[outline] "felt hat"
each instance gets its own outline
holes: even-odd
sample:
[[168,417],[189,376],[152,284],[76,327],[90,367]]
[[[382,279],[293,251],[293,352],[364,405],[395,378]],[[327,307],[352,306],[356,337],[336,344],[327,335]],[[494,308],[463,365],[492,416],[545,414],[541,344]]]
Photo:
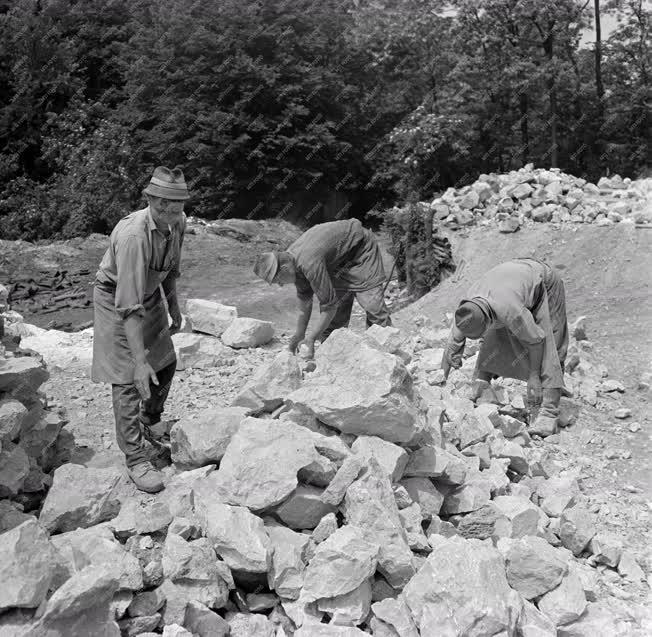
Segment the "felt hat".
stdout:
[[279,269],[279,262],[278,255],[274,252],[266,252],[259,255],[254,266],[254,273],[261,278],[271,284]]
[[465,301],[460,304],[455,313],[455,323],[458,329],[463,333],[465,337],[475,339],[481,337],[486,328],[487,320],[485,314],[479,305],[471,301]]
[[185,200],[189,199],[189,195],[184,176],[181,168],[177,167],[170,169],[164,166],[158,166],[154,171],[149,184],[143,191],[152,196],[172,200]]

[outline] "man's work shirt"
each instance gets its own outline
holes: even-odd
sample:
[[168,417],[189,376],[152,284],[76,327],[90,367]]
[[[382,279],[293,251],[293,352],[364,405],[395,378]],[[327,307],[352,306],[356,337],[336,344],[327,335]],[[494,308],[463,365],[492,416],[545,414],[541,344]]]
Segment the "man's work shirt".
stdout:
[[522,343],[529,345],[541,343],[545,338],[545,331],[536,321],[533,315],[541,304],[545,290],[544,283],[545,266],[539,262],[527,259],[519,259],[503,263],[491,269],[470,289],[468,294],[461,302],[479,297],[488,303],[493,313],[492,324],[493,329],[505,328],[510,332]]
[[350,219],[317,225],[304,232],[287,250],[295,258],[296,274],[295,283],[298,297],[303,300],[310,300],[314,293],[319,301],[321,311],[326,311],[338,305],[338,294],[335,290],[366,291],[385,283],[385,274],[380,249],[371,231],[364,228],[358,219]]
[[144,316],[144,303],[168,276],[179,277],[179,265],[186,223],[185,214],[180,227],[171,227],[168,236],[158,229],[152,217],[149,207],[129,214],[119,222],[111,233],[109,246],[100,264],[96,277],[99,284],[115,288],[115,310],[122,319],[134,312]]

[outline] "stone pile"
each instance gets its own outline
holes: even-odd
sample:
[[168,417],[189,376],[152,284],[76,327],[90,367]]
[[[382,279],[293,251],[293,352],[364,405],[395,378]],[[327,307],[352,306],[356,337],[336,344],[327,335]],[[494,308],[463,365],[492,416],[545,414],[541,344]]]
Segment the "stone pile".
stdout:
[[27,514],[38,509],[52,481],[52,471],[70,459],[74,443],[72,435],[63,429],[66,422],[61,413],[47,409],[43,396],[39,392],[39,388],[50,376],[42,360],[15,346],[8,336],[5,340],[7,347],[0,343],[0,532],[6,530],[8,524],[33,517]]
[[186,303],[186,312],[181,331],[173,336],[173,341],[177,355],[177,368],[181,370],[191,368],[207,368],[223,365],[233,360],[233,350],[258,347],[267,343],[274,337],[274,328],[272,322],[238,316],[236,307],[202,299],[189,299]]
[[650,627],[622,619],[596,599],[594,567],[607,568],[635,581],[645,577],[640,565],[617,541],[598,532],[577,475],[559,470],[537,435],[530,432],[520,385],[484,386],[477,401],[470,377],[476,355],[470,347],[463,368],[452,373],[446,386],[441,385],[442,349],[448,330],[423,329],[417,338],[407,339],[398,329],[373,327],[363,335],[339,329],[317,350],[314,371],[302,372],[298,359],[284,352],[259,371],[230,407],[208,409],[198,417],[181,418],[171,430],[173,462],[164,491],[155,496],[129,497],[120,488],[120,472],[68,464],[57,469],[39,518],[10,518],[0,539],[0,578],[13,584],[0,589],[0,635],[49,635],[299,637],[375,635],[383,637],[454,636],[616,636],[649,634]]
[[620,222],[644,224],[652,224],[652,210],[649,203],[652,190],[652,179],[632,181],[614,174],[611,178],[603,177],[595,184],[562,172],[558,169],[534,169],[531,163],[520,169],[504,174],[482,174],[476,182],[458,189],[450,188],[441,196],[430,202],[422,202],[421,207],[433,209],[436,222],[455,228],[483,224],[497,223],[500,231],[506,233],[516,232],[523,224],[531,222],[576,223],[592,223],[602,226],[609,226]]

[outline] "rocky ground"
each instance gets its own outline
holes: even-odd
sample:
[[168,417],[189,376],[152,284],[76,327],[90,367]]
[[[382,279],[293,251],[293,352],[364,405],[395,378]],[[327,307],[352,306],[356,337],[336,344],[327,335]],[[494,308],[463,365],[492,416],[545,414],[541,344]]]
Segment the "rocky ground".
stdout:
[[[505,234],[500,220],[472,213],[481,227],[462,227],[449,218],[458,272],[432,293],[394,316],[398,330],[373,328],[366,335],[357,305],[352,328],[317,350],[316,369],[282,351],[291,322],[290,291],[264,287],[245,268],[255,250],[284,242],[291,229],[278,227],[271,243],[256,233],[257,225],[226,224],[218,234],[199,227],[189,238],[189,273],[198,273],[207,261],[216,269],[190,279],[184,298],[212,299],[237,305],[238,315],[274,319],[276,336],[265,321],[236,320],[231,309],[190,303],[186,331],[175,338],[181,368],[173,383],[166,415],[173,419],[173,465],[165,469],[167,488],[160,496],[143,496],[125,479],[115,442],[109,389],[88,380],[93,329],[69,334],[9,321],[8,333],[22,335],[22,346],[43,354],[50,380],[39,363],[9,355],[0,371],[2,441],[0,475],[0,571],[3,581],[17,583],[0,591],[0,637],[19,635],[208,635],[259,636],[403,635],[640,636],[652,634],[649,606],[652,561],[649,532],[652,513],[650,380],[652,353],[650,287],[651,231],[632,223],[536,222],[524,216],[516,233]],[[575,396],[563,400],[563,429],[542,438],[531,433],[519,383],[498,382],[475,403],[470,401],[474,347],[468,346],[465,366],[442,387],[439,368],[451,312],[464,289],[484,270],[514,255],[546,258],[564,277],[574,337],[567,383]],[[247,294],[214,282],[232,270]],[[28,258],[48,258],[44,247]]]

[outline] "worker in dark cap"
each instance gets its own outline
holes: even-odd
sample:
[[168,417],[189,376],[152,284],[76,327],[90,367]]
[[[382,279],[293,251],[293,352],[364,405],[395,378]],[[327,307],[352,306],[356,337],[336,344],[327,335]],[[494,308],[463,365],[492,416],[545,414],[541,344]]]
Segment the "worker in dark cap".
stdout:
[[[357,218],[316,225],[305,232],[285,251],[260,254],[253,269],[256,274],[269,283],[284,285],[293,283],[297,290],[299,313],[295,333],[289,344],[289,350],[295,353],[302,344],[306,346],[308,358],[314,356],[314,344],[316,340],[324,340],[336,329],[348,326],[355,297],[366,312],[368,325],[375,324],[383,326],[391,325],[390,315],[384,300],[385,273],[379,246],[371,231],[365,229]],[[317,296],[320,306],[320,316],[314,328],[306,333],[312,312],[313,294]]]
[[564,390],[564,366],[568,345],[568,332],[563,281],[553,269],[541,261],[527,258],[508,261],[489,270],[473,287],[457,307],[444,359],[444,373],[447,378],[450,368],[460,368],[466,338],[482,340],[473,378],[489,382],[497,376],[519,379],[527,382],[528,404],[538,415],[530,429],[532,433],[549,434],[557,429],[560,399]]

